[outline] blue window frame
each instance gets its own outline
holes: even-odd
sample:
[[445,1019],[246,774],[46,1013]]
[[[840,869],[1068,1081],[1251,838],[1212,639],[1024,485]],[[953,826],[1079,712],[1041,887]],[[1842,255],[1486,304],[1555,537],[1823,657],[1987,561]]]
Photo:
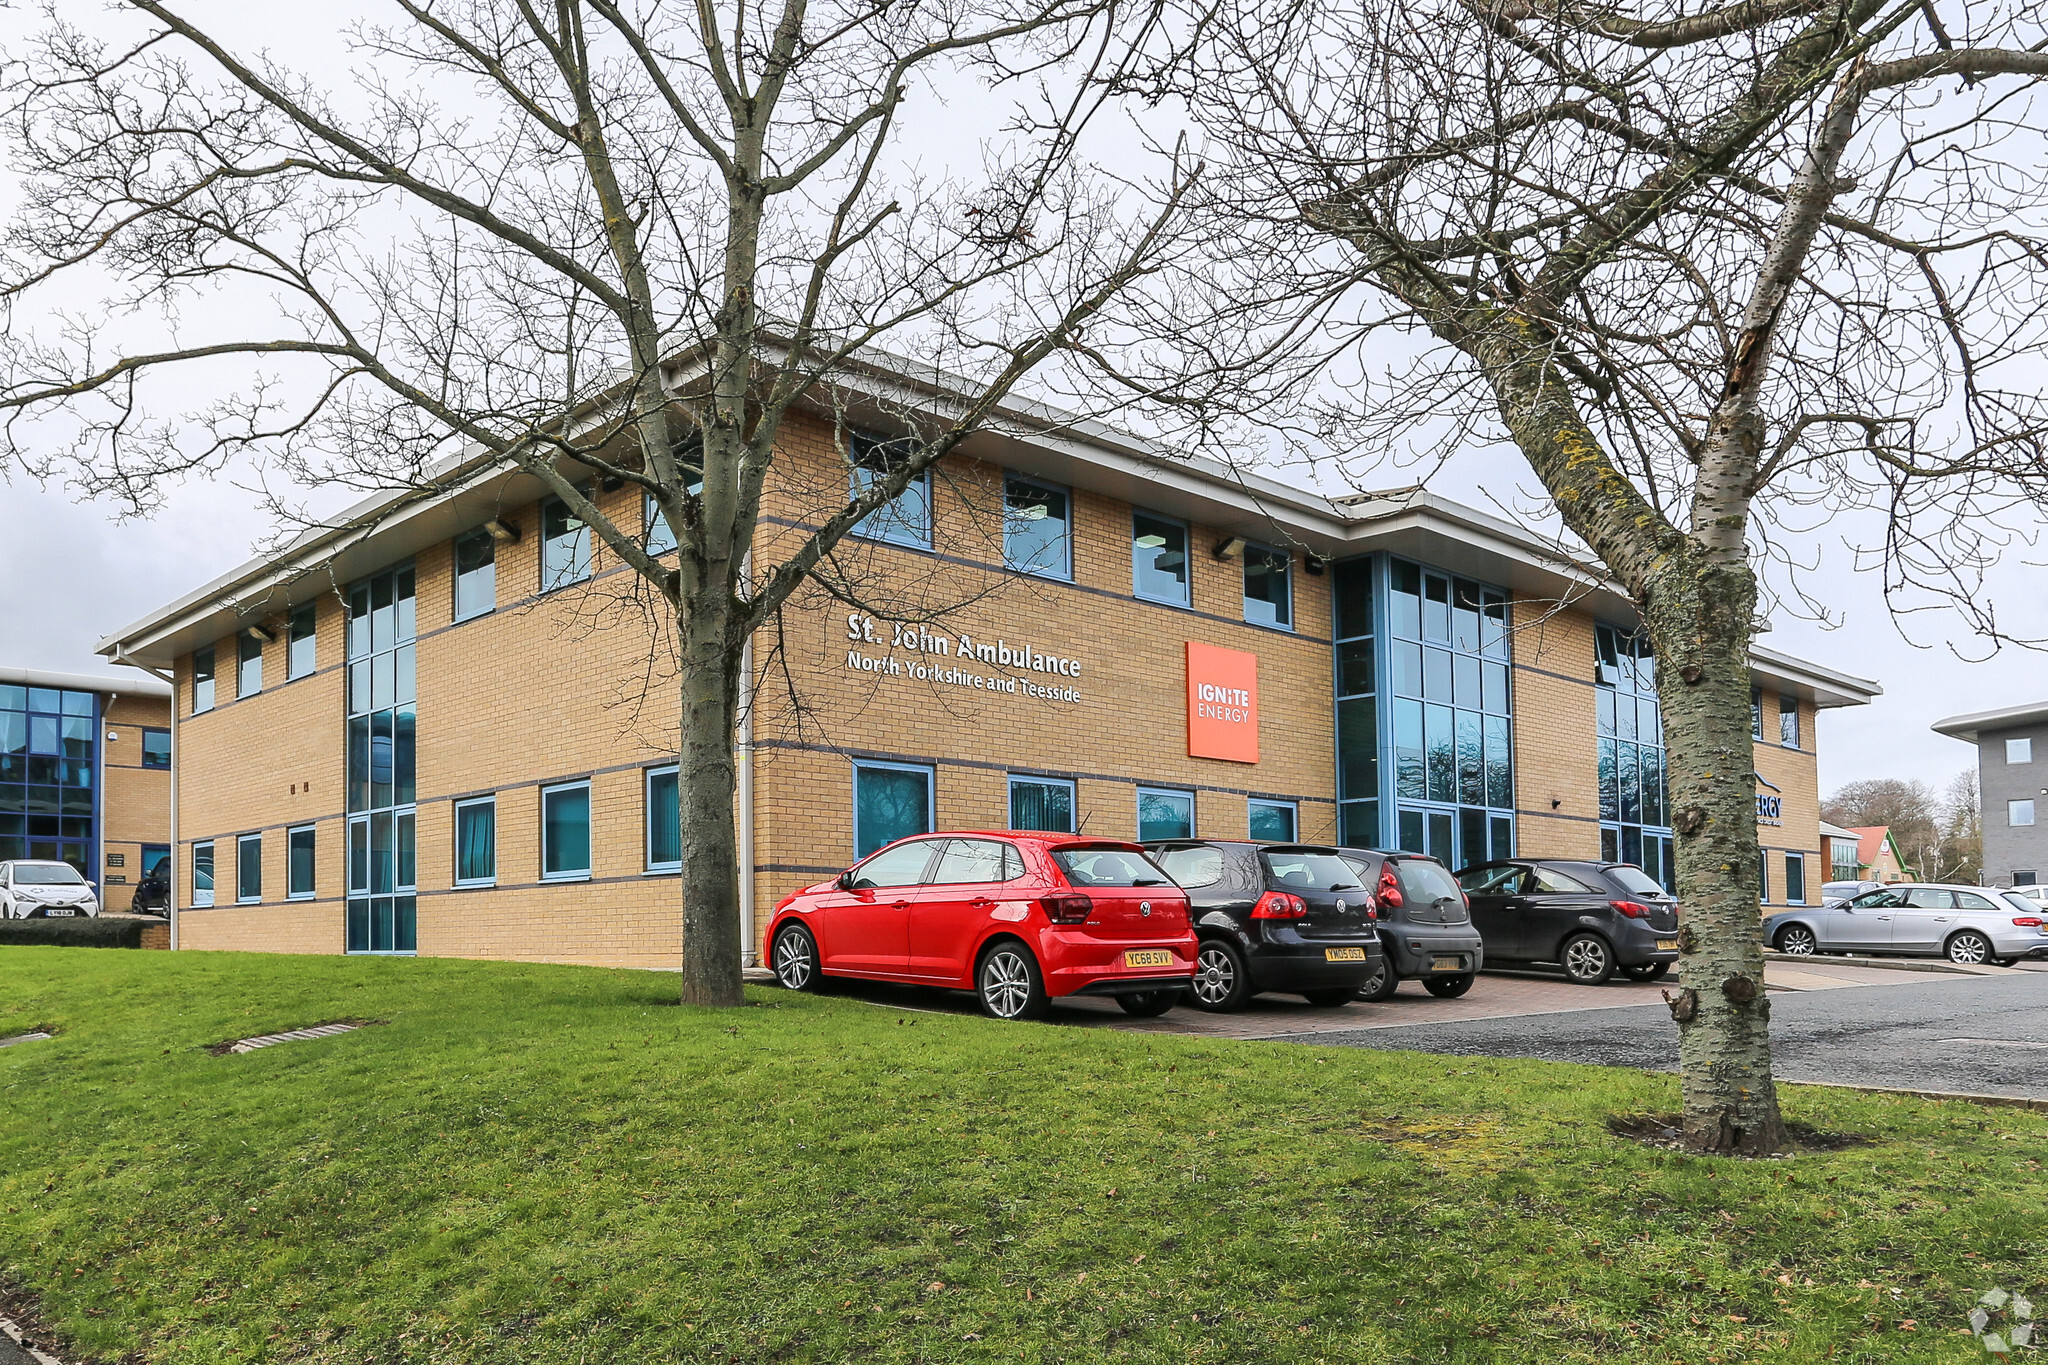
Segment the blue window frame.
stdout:
[[1248,543],[1243,550],[1243,616],[1247,623],[1292,628],[1291,557],[1286,551]]
[[590,784],[584,781],[543,788],[541,795],[542,879],[547,880],[586,880],[591,874],[591,807]]
[[862,858],[896,839],[931,832],[934,827],[934,773],[930,767],[863,760],[855,762],[853,773],[854,799],[853,823],[855,858]]
[[1298,805],[1294,802],[1253,799],[1248,802],[1248,837],[1255,840],[1267,842],[1294,843],[1298,838]]
[[289,615],[287,651],[287,681],[310,675],[317,669],[317,603],[308,602],[293,609]]
[[1188,529],[1185,523],[1148,512],[1134,511],[1132,521],[1133,593],[1139,598],[1179,606],[1190,606],[1190,568],[1188,550]]
[[1009,779],[1010,829],[1072,833],[1075,829],[1075,783],[1066,779],[1012,774]]
[[1675,891],[1674,834],[1670,824],[1666,752],[1656,689],[1655,663],[1647,637],[1603,623],[1596,623],[1596,717],[1602,851],[1603,859],[1635,864],[1667,888]]
[[99,773],[99,697],[91,692],[7,684],[0,686],[0,859],[27,858],[67,862],[88,879],[97,878],[97,784]]
[[[855,535],[928,551],[932,546],[931,474],[928,468],[911,479],[900,494],[868,515],[853,528]],[[856,430],[848,436],[852,496],[861,496],[919,454],[921,444],[912,438],[887,438]]]
[[1006,566],[1015,571],[1062,580],[1072,579],[1072,510],[1070,494],[1064,489],[1011,473],[1004,481],[1004,558]]
[[1192,791],[1139,787],[1137,793],[1138,837],[1140,841],[1191,838],[1194,832],[1194,799]]
[[496,879],[495,817],[496,809],[495,795],[458,802],[455,807],[455,883],[459,886],[492,885]]
[[345,633],[347,732],[347,891],[345,947],[351,953],[408,954],[416,950],[416,612],[414,568],[409,563],[356,582],[349,590]]
[[681,866],[679,788],[679,772],[677,764],[647,769],[645,776],[646,850],[646,869],[651,872],[679,871]]

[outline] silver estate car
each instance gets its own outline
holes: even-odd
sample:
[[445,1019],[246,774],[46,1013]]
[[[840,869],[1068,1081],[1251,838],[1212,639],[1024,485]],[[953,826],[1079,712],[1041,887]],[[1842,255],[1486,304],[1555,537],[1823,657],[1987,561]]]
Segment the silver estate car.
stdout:
[[1939,956],[1960,964],[2006,963],[2020,958],[2048,955],[2048,910],[2009,891],[1964,885],[1903,883],[1868,891],[1837,904],[1784,911],[1767,917],[1763,925],[1766,945],[1788,954],[1843,953]]

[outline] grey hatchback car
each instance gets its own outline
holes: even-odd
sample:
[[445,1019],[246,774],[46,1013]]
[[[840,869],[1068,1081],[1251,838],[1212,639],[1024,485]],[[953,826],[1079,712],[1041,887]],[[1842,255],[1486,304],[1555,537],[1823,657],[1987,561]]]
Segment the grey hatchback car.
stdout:
[[1853,897],[1844,902],[1779,912],[1764,920],[1764,943],[1786,954],[1851,953],[1939,956],[1963,965],[1999,964],[2027,957],[2048,956],[2048,910],[2010,891],[1961,885],[1908,883],[1885,886]]
[[1679,909],[1676,899],[1644,871],[1630,864],[1591,860],[1516,860],[1487,863],[1462,870],[1457,879],[1469,897],[1473,922],[1484,937],[1489,959],[1558,963],[1573,983],[1601,985],[1619,971],[1633,981],[1659,980],[1679,957]]
[[1485,960],[1484,939],[1472,924],[1465,895],[1448,870],[1432,856],[1414,853],[1344,848],[1337,849],[1341,859],[1358,869],[1362,885],[1372,891],[1378,907],[1378,925],[1383,950],[1380,969],[1359,991],[1359,999],[1376,1002],[1393,997],[1402,979],[1419,979],[1430,994],[1446,999],[1466,995]]

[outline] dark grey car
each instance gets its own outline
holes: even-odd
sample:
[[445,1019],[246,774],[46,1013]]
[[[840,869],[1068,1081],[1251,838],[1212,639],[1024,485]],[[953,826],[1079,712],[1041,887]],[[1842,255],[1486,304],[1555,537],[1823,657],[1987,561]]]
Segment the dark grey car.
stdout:
[[1473,922],[1485,939],[1488,957],[1495,961],[1555,962],[1563,966],[1567,977],[1578,984],[1603,984],[1618,970],[1634,981],[1654,981],[1663,976],[1678,956],[1679,907],[1674,896],[1632,864],[1595,861],[1515,859],[1485,863],[1460,871],[1458,881],[1469,897]]
[[1383,953],[1381,970],[1358,992],[1361,1000],[1382,1001],[1392,997],[1402,979],[1420,979],[1428,993],[1445,999],[1465,995],[1485,961],[1484,940],[1471,921],[1465,896],[1447,868],[1426,854],[1341,848],[1339,856],[1359,870],[1361,883],[1375,895]]

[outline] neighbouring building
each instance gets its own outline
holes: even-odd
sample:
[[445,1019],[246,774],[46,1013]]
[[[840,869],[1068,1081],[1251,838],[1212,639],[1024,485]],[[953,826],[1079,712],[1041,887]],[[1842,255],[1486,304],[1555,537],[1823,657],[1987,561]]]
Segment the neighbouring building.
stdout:
[[1855,830],[1838,826],[1823,820],[1819,825],[1826,868],[1826,880],[1830,882],[1849,882],[1866,880],[1859,857],[1860,836]]
[[[1419,489],[1334,500],[1022,404],[868,521],[835,559],[863,605],[807,589],[755,640],[738,812],[749,941],[776,900],[895,837],[936,828],[1061,828],[1120,838],[1204,835],[1410,847],[1458,864],[1509,853],[1629,859],[1669,882],[1673,844],[1654,666],[1631,605],[1602,574],[1520,526]],[[671,965],[677,959],[676,694],[636,579],[529,476],[482,459],[450,472],[445,496],[375,496],[284,550],[202,586],[101,642],[105,656],[176,673],[180,766],[176,833],[179,946]],[[1824,874],[1815,759],[1819,711],[1869,701],[1876,685],[1760,647],[1753,656],[1761,873],[1772,904],[1816,898]],[[790,422],[763,515],[766,559],[887,462],[894,426],[882,399],[842,394],[839,409]],[[634,487],[596,487],[600,505],[663,549],[668,533]]]
[[1857,855],[1860,872],[1858,879],[1876,881],[1887,884],[1915,880],[1915,870],[1906,863],[1890,826],[1854,827],[1851,832],[1857,837]]
[[1985,885],[2021,886],[2038,884],[2048,869],[2048,813],[2048,702],[1955,716],[1936,723],[1931,729],[1975,746],[1981,807],[1982,880]]
[[171,687],[157,678],[136,674],[114,677],[0,667],[0,860],[24,858],[66,861],[102,887],[103,903],[116,911],[129,908],[133,884],[171,856],[172,744]]

